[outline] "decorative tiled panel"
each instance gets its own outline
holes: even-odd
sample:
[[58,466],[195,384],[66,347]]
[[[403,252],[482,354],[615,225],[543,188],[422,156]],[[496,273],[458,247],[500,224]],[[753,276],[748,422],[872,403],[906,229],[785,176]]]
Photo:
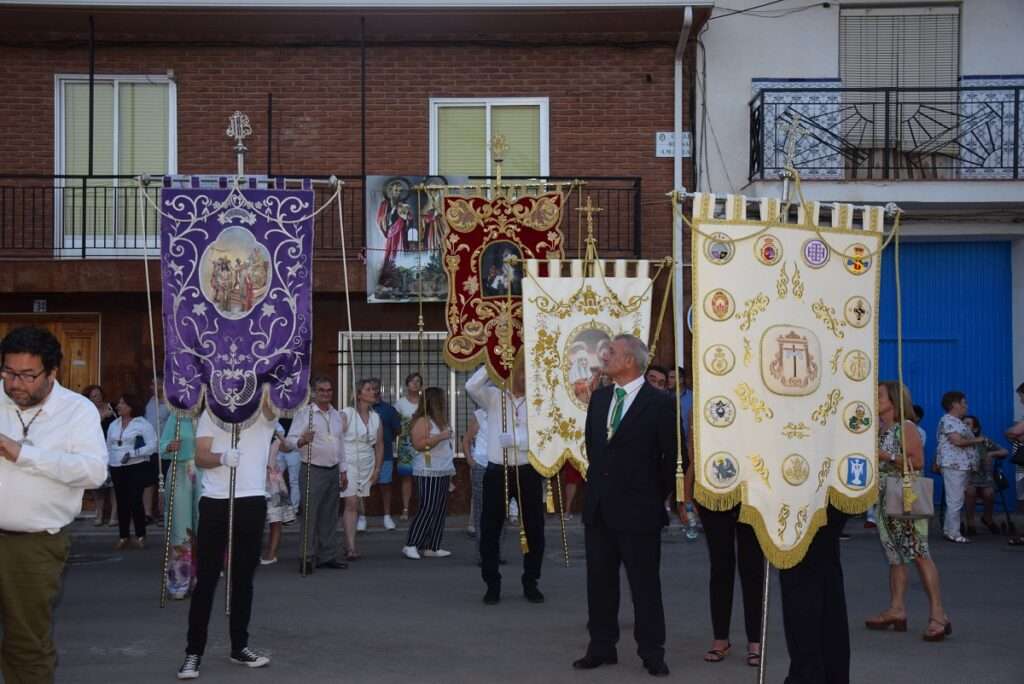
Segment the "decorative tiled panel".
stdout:
[[[1018,143],[1024,148],[1024,117],[1015,117],[1015,105],[1021,99],[1019,111],[1024,111],[1024,75],[1010,75],[1002,76],[989,75],[985,76],[962,76],[959,103],[959,129],[956,136],[959,148],[958,161],[959,177],[967,179],[1011,179],[1014,175],[1014,125],[1018,126]],[[1018,159],[1024,159],[1024,149],[1020,149]],[[974,88],[994,87],[999,89],[974,90]],[[1024,173],[1018,173],[1018,177],[1024,177]]]
[[[786,146],[790,124],[794,114],[799,114],[800,126],[804,131],[799,137],[795,149],[794,164],[803,179],[843,179],[843,165],[837,142],[839,138],[841,95],[837,92],[828,92],[841,86],[840,79],[805,80],[801,79],[752,78],[752,93],[755,97],[764,89],[763,124],[763,155],[766,177],[772,177],[785,166]],[[808,92],[778,92],[774,89],[804,89]]]

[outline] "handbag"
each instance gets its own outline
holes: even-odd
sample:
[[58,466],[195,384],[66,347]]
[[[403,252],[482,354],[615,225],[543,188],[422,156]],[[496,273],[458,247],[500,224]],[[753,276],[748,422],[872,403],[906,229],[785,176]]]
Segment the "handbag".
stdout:
[[934,483],[930,478],[925,476],[919,471],[915,471],[909,462],[903,442],[901,429],[897,429],[897,435],[900,441],[903,460],[903,474],[886,475],[886,494],[883,504],[887,516],[893,519],[906,520],[914,520],[930,518],[934,515]]

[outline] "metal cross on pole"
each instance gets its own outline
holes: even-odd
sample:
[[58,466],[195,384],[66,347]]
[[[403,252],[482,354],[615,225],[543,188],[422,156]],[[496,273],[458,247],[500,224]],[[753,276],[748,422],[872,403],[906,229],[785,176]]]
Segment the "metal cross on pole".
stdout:
[[590,275],[589,272],[597,258],[597,252],[596,239],[594,236],[594,215],[604,210],[593,205],[591,196],[588,193],[585,205],[576,209],[580,214],[585,215],[587,230],[585,260],[584,265],[585,275]]
[[243,141],[252,135],[252,130],[248,116],[240,111],[235,111],[230,118],[229,122],[229,126],[226,132],[226,136],[235,140],[235,150],[237,162],[237,175],[240,177],[244,176],[244,160],[247,149]]
[[797,173],[794,164],[797,146],[800,140],[811,131],[801,126],[801,116],[799,112],[788,110],[789,122],[783,129],[786,135],[786,140],[784,148],[784,161],[783,170],[780,174],[783,181],[782,197],[780,219],[788,214],[790,203],[790,181],[794,179]]

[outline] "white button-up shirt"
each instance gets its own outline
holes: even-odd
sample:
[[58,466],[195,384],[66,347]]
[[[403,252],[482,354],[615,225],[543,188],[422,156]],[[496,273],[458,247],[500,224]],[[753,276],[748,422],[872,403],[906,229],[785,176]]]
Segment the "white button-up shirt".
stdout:
[[97,409],[87,398],[64,388],[54,380],[53,388],[41,406],[20,409],[22,422],[18,418],[19,407],[7,396],[0,381],[0,432],[17,441],[23,438],[22,420],[27,425],[34,417],[17,461],[13,463],[0,457],[0,530],[19,532],[47,532],[54,534],[72,522],[81,511],[84,490],[99,487],[107,478],[107,450]]
[[330,468],[338,464],[341,471],[346,471],[343,422],[340,412],[331,405],[326,412],[312,403],[299,410],[294,417],[288,435],[288,442],[300,452],[302,462],[310,462],[310,444],[300,448],[297,447],[299,437],[310,428],[310,411],[313,411],[312,429],[314,433],[312,445],[312,465]]
[[[508,465],[515,466],[528,464],[529,437],[528,430],[526,397],[516,398],[490,383],[485,367],[480,367],[466,383],[466,391],[475,402],[487,412],[487,424],[486,428],[488,462],[504,466],[503,449],[499,440],[502,432],[514,435],[516,447],[508,449]],[[502,406],[504,402],[507,425],[502,430]]]

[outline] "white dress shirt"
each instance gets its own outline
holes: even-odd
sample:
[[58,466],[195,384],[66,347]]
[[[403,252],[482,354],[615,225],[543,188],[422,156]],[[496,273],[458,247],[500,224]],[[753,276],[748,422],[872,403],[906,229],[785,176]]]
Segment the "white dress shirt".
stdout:
[[341,413],[331,405],[326,412],[313,403],[296,412],[289,431],[287,443],[298,451],[302,462],[309,462],[310,445],[298,447],[298,438],[309,429],[310,411],[313,411],[313,424],[314,437],[312,443],[312,465],[331,468],[339,464],[341,471],[346,471],[346,464],[344,444],[344,431]]
[[624,398],[622,413],[620,419],[620,423],[625,417],[637,394],[645,382],[645,375],[641,375],[624,385],[614,384],[613,389],[612,400],[609,409],[606,425],[610,434],[613,416],[616,402],[615,390],[621,387],[627,392]]
[[[107,452],[98,412],[94,404],[85,397],[70,391],[54,381],[52,390],[41,406],[20,410],[22,419],[26,424],[32,421],[16,464],[0,457],[0,529],[17,532],[47,532],[54,534],[72,522],[80,512],[84,490],[100,487],[107,478]],[[23,429],[18,417],[19,408],[7,395],[0,382],[0,432],[17,441],[22,439]]]
[[[504,392],[489,381],[486,368],[480,367],[466,383],[466,391],[477,404],[487,412],[487,457],[490,464],[505,465],[503,449],[500,443],[500,436],[503,432],[514,435],[516,448],[508,448],[508,465],[518,466],[528,464],[528,446],[529,442],[526,397],[513,398],[511,394]],[[506,429],[502,430],[502,408],[503,402],[508,423]]]

